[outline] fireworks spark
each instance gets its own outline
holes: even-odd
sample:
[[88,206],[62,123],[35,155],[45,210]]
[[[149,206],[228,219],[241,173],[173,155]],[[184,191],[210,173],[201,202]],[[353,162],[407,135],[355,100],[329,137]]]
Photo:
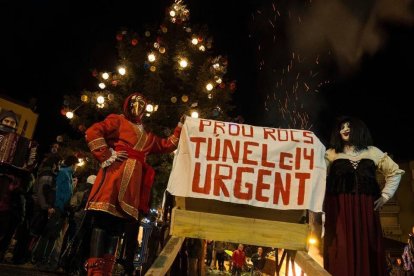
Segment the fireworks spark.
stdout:
[[[296,12],[291,12],[289,4],[272,1],[266,6],[255,11],[251,18],[256,29],[251,35],[257,45],[257,49],[258,61],[257,59],[258,70],[263,72],[265,83],[261,89],[267,92],[264,105],[267,116],[272,125],[276,127],[280,127],[300,129],[311,129],[313,125],[308,103],[314,99],[310,98],[327,82],[319,71],[322,56],[318,54],[314,59],[303,56],[289,48],[288,41],[289,35],[287,26],[294,21],[297,24],[303,24],[302,16]],[[305,5],[310,5],[310,1]],[[275,38],[282,38],[278,40]]]

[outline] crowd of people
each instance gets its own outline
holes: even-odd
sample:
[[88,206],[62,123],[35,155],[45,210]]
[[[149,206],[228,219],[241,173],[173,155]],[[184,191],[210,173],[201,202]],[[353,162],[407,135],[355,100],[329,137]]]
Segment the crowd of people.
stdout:
[[[266,261],[266,253],[262,247],[253,246],[228,242],[198,239],[194,238],[187,238],[184,243],[178,256],[173,263],[170,275],[190,276],[191,275],[203,275],[202,271],[206,269],[207,273],[223,275],[246,275],[246,273],[253,276],[265,275],[263,271]],[[265,248],[267,253],[271,252],[272,248]]]
[[[60,260],[62,251],[75,234],[76,229],[80,227],[81,222],[79,218],[84,216],[83,212],[89,193],[94,182],[95,175],[75,174],[79,160],[75,155],[68,155],[64,157],[59,153],[55,143],[41,159],[36,152],[30,152],[29,157],[22,166],[7,162],[1,162],[0,167],[0,182],[1,186],[0,209],[0,261],[20,264],[31,262],[35,264],[40,268],[46,270],[56,270],[60,265]],[[18,117],[13,111],[4,111],[0,117],[0,142],[11,138],[7,135],[15,133],[18,122]]]

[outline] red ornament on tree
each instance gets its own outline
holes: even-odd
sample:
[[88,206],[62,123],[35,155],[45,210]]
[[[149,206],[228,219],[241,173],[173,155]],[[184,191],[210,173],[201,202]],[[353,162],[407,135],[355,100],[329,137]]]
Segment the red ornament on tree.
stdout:
[[117,34],[116,37],[117,40],[120,41],[123,39],[123,35],[121,34]]
[[230,83],[230,89],[232,92],[236,89],[236,85],[235,81],[234,81]]
[[112,83],[113,86],[117,86],[118,82],[117,80],[113,80]]
[[132,39],[131,42],[132,46],[136,46],[138,44],[138,40],[136,39]]
[[224,89],[226,85],[225,84],[223,81],[219,86],[221,89]]
[[95,77],[99,76],[98,75],[98,74],[97,70],[93,70],[92,72],[92,76]]

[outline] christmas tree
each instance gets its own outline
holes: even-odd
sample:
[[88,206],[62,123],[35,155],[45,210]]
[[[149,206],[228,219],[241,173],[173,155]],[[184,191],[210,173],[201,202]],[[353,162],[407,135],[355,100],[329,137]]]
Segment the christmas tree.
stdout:
[[[222,55],[214,56],[212,49],[212,40],[208,35],[206,27],[189,26],[189,17],[190,13],[183,1],[177,0],[166,10],[166,16],[161,25],[156,28],[148,28],[142,35],[131,30],[123,29],[116,35],[117,47],[119,58],[119,67],[114,71],[99,72],[93,70],[93,75],[97,80],[97,91],[83,91],[80,96],[69,95],[65,96],[64,105],[61,112],[69,118],[72,126],[81,132],[85,131],[90,125],[103,119],[110,113],[122,113],[122,105],[125,98],[133,92],[140,92],[149,100],[144,121],[146,128],[160,136],[165,137],[169,135],[183,114],[190,116],[230,121],[229,112],[232,108],[231,97],[236,87],[235,82],[226,79],[227,59]],[[159,199],[166,186],[172,162],[172,155],[162,156],[157,155],[152,157],[147,161],[158,171],[154,186],[155,199]],[[87,151],[86,144],[84,150]]]

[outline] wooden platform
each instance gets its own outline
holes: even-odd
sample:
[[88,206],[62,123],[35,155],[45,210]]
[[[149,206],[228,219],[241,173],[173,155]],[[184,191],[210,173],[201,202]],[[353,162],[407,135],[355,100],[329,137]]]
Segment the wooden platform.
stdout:
[[172,214],[170,234],[174,236],[187,237],[215,240],[278,248],[282,248],[294,250],[307,250],[307,239],[309,231],[309,225],[299,223],[303,215],[303,210],[286,211],[261,208],[247,205],[235,204],[212,200],[176,197],[176,206],[173,210]]

